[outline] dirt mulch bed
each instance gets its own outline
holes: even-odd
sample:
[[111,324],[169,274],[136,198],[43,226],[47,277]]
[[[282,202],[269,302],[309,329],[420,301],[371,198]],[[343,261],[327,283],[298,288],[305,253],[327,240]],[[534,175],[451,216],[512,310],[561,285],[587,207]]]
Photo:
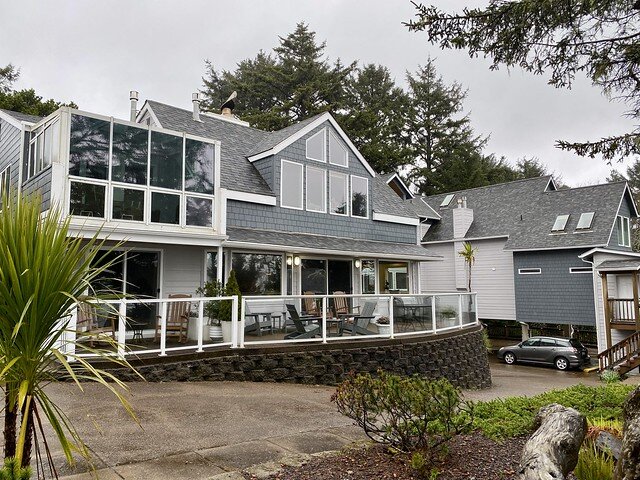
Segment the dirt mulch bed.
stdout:
[[[398,454],[394,455],[387,453],[381,445],[367,447],[357,447],[346,450],[334,456],[319,457],[299,467],[284,467],[281,471],[269,478],[280,480],[370,480],[397,479],[418,480],[422,478],[410,467],[410,456]],[[449,453],[445,460],[435,465],[438,472],[437,480],[505,480],[513,478],[516,472],[526,437],[511,438],[501,443],[497,443],[477,433],[457,437],[450,442]],[[254,479],[251,475],[245,474],[246,479]]]

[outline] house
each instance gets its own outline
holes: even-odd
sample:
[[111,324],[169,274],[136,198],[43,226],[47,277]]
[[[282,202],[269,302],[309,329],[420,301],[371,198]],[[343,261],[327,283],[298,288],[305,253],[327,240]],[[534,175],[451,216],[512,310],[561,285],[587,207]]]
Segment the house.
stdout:
[[[276,132],[259,131],[233,115],[228,107],[220,114],[200,112],[198,95],[193,95],[193,109],[183,109],[147,99],[138,112],[137,93],[132,93],[132,117],[129,121],[64,107],[43,119],[0,110],[0,168],[3,190],[10,188],[41,194],[44,210],[55,204],[71,217],[71,231],[88,237],[98,232],[113,241],[127,241],[124,258],[103,281],[111,289],[144,298],[164,298],[173,294],[192,294],[208,280],[223,280],[232,268],[236,273],[243,295],[356,294],[396,294],[421,293],[419,264],[441,259],[418,242],[422,223],[441,218],[427,203],[399,197],[398,192],[411,196],[399,179],[377,175],[329,113],[318,115]],[[137,320],[153,327],[158,310],[147,307],[136,313]]]
[[[594,256],[623,259],[632,256],[630,224],[638,215],[628,184],[621,182],[575,188],[558,189],[550,175],[422,198],[441,218],[424,221],[422,244],[432,252],[443,257],[445,262],[431,264],[421,269],[421,288],[427,291],[467,289],[467,272],[463,258],[458,253],[466,241],[476,248],[476,261],[472,268],[472,290],[478,292],[480,317],[483,321],[520,322],[526,330],[531,324],[562,325],[567,336],[571,329],[584,331],[595,330],[602,306],[600,275],[589,262]],[[631,281],[620,279],[619,294],[624,298],[633,298]],[[605,329],[602,320],[598,325],[598,344],[601,351],[607,348]],[[622,332],[613,332],[614,343],[626,335]]]

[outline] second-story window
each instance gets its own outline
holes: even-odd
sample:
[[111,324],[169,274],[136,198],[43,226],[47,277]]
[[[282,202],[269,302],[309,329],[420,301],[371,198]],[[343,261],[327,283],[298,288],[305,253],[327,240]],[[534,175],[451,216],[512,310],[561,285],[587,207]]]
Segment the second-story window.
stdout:
[[147,169],[149,134],[148,129],[115,123],[113,127],[112,156],[112,180],[114,181],[142,185],[146,185],[147,181]]
[[348,152],[346,148],[342,144],[336,135],[330,132],[329,135],[329,161],[331,164],[346,167],[348,167]]
[[305,144],[306,150],[306,158],[309,159],[318,161],[325,162],[326,138],[325,128],[321,130],[307,139]]
[[368,205],[369,201],[368,188],[368,179],[363,177],[351,176],[351,215],[355,217],[359,217],[368,218]]
[[26,178],[28,179],[58,160],[60,144],[60,138],[59,119],[57,118],[31,132],[30,137]]
[[70,152],[69,157],[69,174],[77,176],[96,179],[108,179],[109,146],[110,142],[110,122],[80,115],[72,115],[71,120]]
[[348,176],[345,174],[334,172],[330,172],[330,213],[337,215],[348,215]]
[[629,218],[618,215],[616,221],[618,241],[618,246],[630,246],[630,225]]
[[298,163],[285,160],[282,160],[281,165],[281,186],[280,190],[281,194],[281,207],[303,210],[303,165]]
[[307,166],[306,169],[306,209],[309,211],[324,213],[326,212],[326,170]]
[[172,189],[182,189],[182,172],[183,138],[173,135],[152,131],[151,135],[150,176],[150,186]]

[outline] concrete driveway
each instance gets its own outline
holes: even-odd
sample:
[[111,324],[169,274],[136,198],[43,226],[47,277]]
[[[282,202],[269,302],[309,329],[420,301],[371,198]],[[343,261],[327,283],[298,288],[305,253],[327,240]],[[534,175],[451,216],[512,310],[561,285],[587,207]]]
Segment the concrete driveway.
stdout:
[[[185,479],[242,478],[232,472],[265,462],[295,461],[308,454],[337,449],[354,441],[364,439],[363,433],[351,425],[351,420],[338,414],[330,399],[333,387],[277,384],[216,382],[196,383],[132,383],[130,400],[138,415],[142,427],[134,423],[116,401],[95,385],[86,385],[84,395],[71,385],[50,385],[49,390],[51,395],[68,413],[94,454],[101,479]],[[514,395],[531,395],[580,383],[594,385],[599,383],[596,375],[517,365],[509,366],[492,361],[493,389],[465,392],[467,398],[481,400]],[[86,471],[86,465],[81,465],[74,471],[62,466],[60,473],[68,479],[83,479],[91,477],[75,472]],[[63,457],[53,441],[56,464],[63,465]],[[636,376],[627,382],[639,384],[640,378]]]

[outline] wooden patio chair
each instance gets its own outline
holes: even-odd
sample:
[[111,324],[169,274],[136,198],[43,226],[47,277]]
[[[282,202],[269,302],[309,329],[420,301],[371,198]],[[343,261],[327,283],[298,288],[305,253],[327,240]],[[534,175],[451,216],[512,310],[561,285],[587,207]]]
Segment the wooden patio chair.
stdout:
[[343,334],[345,331],[354,335],[359,334],[362,335],[371,335],[376,333],[368,330],[368,326],[375,317],[374,312],[377,302],[371,301],[366,301],[362,309],[362,313],[353,317],[353,323],[345,323],[342,328]]
[[82,302],[78,304],[77,311],[76,329],[79,339],[88,338],[90,347],[93,347],[95,342],[99,342],[101,338],[110,338],[115,339],[115,320],[113,316],[107,315],[103,305],[102,310],[99,305],[92,303]]
[[[311,338],[320,335],[321,330],[320,325],[316,324],[303,325],[303,320],[300,316],[295,306],[291,304],[286,304],[287,311],[296,328],[294,332],[285,335],[284,339],[302,339]],[[304,320],[319,319],[322,317],[312,317]]]
[[[185,301],[167,303],[166,337],[172,336],[177,337],[179,342],[186,343],[187,339],[189,317],[191,309],[191,302]],[[161,327],[161,316],[157,315],[154,340],[158,341],[160,337]],[[170,299],[175,299],[184,298],[182,299],[192,298],[191,294],[172,294],[167,297]]]
[[[341,317],[358,315],[360,312],[360,306],[356,306],[351,309],[349,305],[349,299],[346,297],[334,297],[333,302],[334,312],[336,317]],[[335,295],[345,295],[345,292],[341,291],[336,291],[332,293]]]
[[321,316],[322,314],[318,305],[317,299],[315,297],[315,292],[307,291],[303,294],[310,297],[303,299],[304,311],[306,315],[310,315]]

